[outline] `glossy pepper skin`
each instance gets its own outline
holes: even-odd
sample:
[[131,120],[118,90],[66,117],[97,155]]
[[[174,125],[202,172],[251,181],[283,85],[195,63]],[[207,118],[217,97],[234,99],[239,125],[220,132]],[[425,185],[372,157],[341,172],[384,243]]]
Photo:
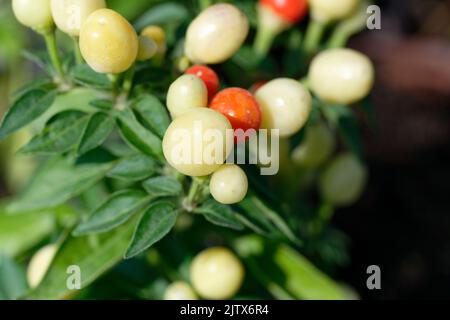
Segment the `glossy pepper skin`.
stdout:
[[12,0],[12,8],[15,16],[20,23],[26,26],[37,30],[42,29],[48,29],[52,27],[54,23],[52,17],[50,4],[50,0]]
[[233,5],[225,3],[219,3],[209,7],[202,12],[192,21],[187,30],[185,44],[185,54],[192,62],[200,64],[216,64],[224,62],[236,53],[240,49],[248,34],[249,30],[249,20],[243,12]]
[[219,78],[216,72],[210,68],[206,66],[202,65],[194,65],[184,72],[198,77],[205,83],[208,91],[208,100],[211,101],[219,90],[220,84]]
[[123,72],[130,68],[137,58],[139,46],[138,36],[132,26],[125,18],[115,11],[108,9],[99,9],[91,14],[81,28],[79,43],[81,52],[83,57],[92,69],[99,73],[111,73],[115,74]]
[[275,14],[283,19],[286,23],[291,24],[296,24],[305,17],[308,11],[308,4],[306,0],[260,0],[260,5],[267,8],[271,9]]
[[226,116],[230,122],[234,130],[242,129],[242,130],[246,131],[250,129],[258,130],[260,128],[262,119],[261,108],[253,95],[247,90],[239,88],[228,88],[218,93],[210,104],[210,108],[219,112]]

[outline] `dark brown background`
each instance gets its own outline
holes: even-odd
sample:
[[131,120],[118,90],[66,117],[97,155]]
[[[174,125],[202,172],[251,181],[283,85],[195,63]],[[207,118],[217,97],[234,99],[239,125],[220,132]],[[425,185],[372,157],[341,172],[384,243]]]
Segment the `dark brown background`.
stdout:
[[[342,210],[336,215],[335,223],[347,233],[352,240],[351,255],[352,265],[341,273],[342,279],[349,282],[359,291],[363,298],[387,299],[394,298],[450,298],[450,190],[448,186],[450,179],[450,1],[426,0],[392,0],[379,2],[382,12],[382,31],[367,31],[351,40],[351,46],[368,54],[376,63],[378,77],[376,87],[372,96],[379,121],[379,129],[375,132],[365,129],[366,148],[371,174],[370,185],[361,201],[354,207]],[[382,275],[382,290],[369,291],[366,287],[366,267],[372,264],[380,265]]]

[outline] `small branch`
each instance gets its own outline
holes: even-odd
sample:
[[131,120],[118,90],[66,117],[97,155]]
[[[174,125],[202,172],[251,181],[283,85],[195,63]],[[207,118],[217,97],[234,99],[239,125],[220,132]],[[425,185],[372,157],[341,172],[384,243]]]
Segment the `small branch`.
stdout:
[[64,72],[62,66],[61,61],[59,57],[57,45],[56,41],[55,32],[54,30],[46,30],[46,31],[42,33],[43,37],[44,37],[48,53],[50,57],[53,66],[57,74],[61,79],[62,81],[64,78]]
[[325,30],[326,24],[322,22],[312,19],[311,19],[308,26],[306,33],[304,44],[304,48],[305,50],[308,54],[312,54],[316,52],[319,47]]

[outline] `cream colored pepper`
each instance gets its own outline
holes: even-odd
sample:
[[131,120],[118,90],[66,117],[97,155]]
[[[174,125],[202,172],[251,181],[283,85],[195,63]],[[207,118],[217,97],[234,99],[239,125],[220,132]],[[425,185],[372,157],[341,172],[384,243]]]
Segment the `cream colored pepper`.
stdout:
[[123,72],[130,68],[137,58],[139,44],[136,32],[128,21],[115,11],[108,9],[100,9],[91,14],[81,28],[80,37],[80,49],[83,57],[93,70],[100,73],[112,73],[114,74]]

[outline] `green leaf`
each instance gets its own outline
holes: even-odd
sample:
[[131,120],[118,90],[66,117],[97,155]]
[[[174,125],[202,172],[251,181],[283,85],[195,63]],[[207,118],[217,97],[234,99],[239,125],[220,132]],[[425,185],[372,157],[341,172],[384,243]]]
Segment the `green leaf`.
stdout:
[[155,174],[157,169],[157,165],[156,161],[149,157],[142,154],[140,154],[125,158],[119,162],[119,164],[112,169],[107,175],[108,177],[125,180],[138,181],[145,179]]
[[139,18],[135,24],[135,27],[138,31],[146,27],[146,26],[155,24],[158,25],[164,24],[169,22],[174,24],[175,23],[180,23],[187,19],[189,15],[188,11],[185,6],[178,3],[172,2],[168,2],[157,5],[153,7],[143,15]]
[[252,273],[276,298],[287,298],[289,297],[297,299],[318,300],[330,299],[333,300],[341,300],[346,298],[345,294],[338,284],[318,269],[309,261],[299,253],[287,245],[281,244],[270,244],[266,242],[258,236],[253,235],[238,239],[234,244],[235,249],[244,260]]
[[230,59],[236,64],[243,69],[248,71],[253,70],[258,67],[261,62],[261,57],[256,53],[254,49],[249,46],[242,46],[238,52]]
[[90,215],[88,219],[80,224],[74,231],[73,234],[77,236],[86,234],[107,232],[124,223],[149,200],[147,195],[144,192],[135,190],[124,190],[115,193]]
[[358,121],[350,108],[346,106],[333,106],[338,114],[338,128],[341,135],[344,141],[349,148],[359,159],[363,159],[363,145],[360,132],[358,125]]
[[19,254],[31,248],[48,236],[49,236],[56,226],[56,221],[54,211],[50,210],[45,210],[41,211],[36,211],[11,215],[9,215],[4,212],[0,212],[0,255],[5,255],[10,257],[14,257]]
[[52,67],[48,55],[46,51],[42,51],[32,52],[27,50],[23,50],[22,52],[22,56],[26,59],[35,64],[48,74],[49,74],[53,73],[51,71]]
[[53,103],[57,94],[56,90],[50,92],[42,89],[36,89],[28,92],[18,99],[8,111],[5,116],[0,127],[0,139],[3,139],[10,134],[29,124],[47,111]]
[[79,111],[65,111],[55,116],[50,120],[42,133],[35,137],[26,145],[20,149],[20,153],[47,154],[64,153],[73,149],[78,145],[81,136],[85,130],[89,120],[89,116]]
[[341,105],[328,105],[320,104],[321,109],[328,121],[337,127],[342,138],[345,143],[349,148],[359,159],[363,159],[363,145],[358,125],[358,122],[351,108],[347,106]]
[[258,220],[263,226],[269,229],[274,228],[269,224],[273,224],[283,234],[291,241],[297,244],[301,244],[301,241],[297,237],[292,231],[289,226],[279,214],[271,209],[263,203],[260,199],[255,196],[248,196],[241,202],[238,205],[254,218],[259,217]]
[[157,197],[162,197],[179,196],[183,191],[181,183],[173,177],[165,176],[161,176],[159,177],[151,178],[143,182],[143,186],[146,191],[152,196],[156,198]]
[[52,80],[47,78],[42,78],[44,79],[37,79],[32,82],[25,85],[13,92],[12,96],[14,99],[18,99],[27,93],[31,91],[33,91],[39,89],[46,91],[48,91],[56,89],[56,86]]
[[170,118],[168,114],[167,110],[163,104],[155,97],[147,94],[140,97],[132,106],[138,113],[142,118],[145,124],[149,126],[149,128],[161,138],[163,137],[170,123]]
[[345,299],[345,296],[341,289],[333,280],[323,273],[304,257],[292,248],[286,245],[280,245],[273,256],[275,263],[278,267],[286,276],[286,280],[285,284],[286,288],[292,292],[294,296],[300,299],[319,300],[323,299],[334,300],[341,300]]
[[67,270],[71,266],[77,266],[81,272],[81,288],[83,289],[107,271],[121,260],[128,245],[134,229],[138,217],[130,220],[126,223],[110,232],[93,236],[75,237],[69,235],[62,244],[41,284],[25,298],[32,300],[49,300],[66,299],[78,293],[78,290],[73,291],[68,288],[67,283],[69,275]]
[[128,259],[137,255],[147,249],[167,235],[175,225],[178,213],[174,204],[168,201],[160,201],[151,205],[146,211],[139,222],[137,226],[130,244],[124,257]]
[[96,99],[91,101],[90,100],[89,104],[94,107],[103,111],[108,111],[112,109],[113,107],[113,103],[111,100],[105,99]]
[[144,153],[162,160],[163,159],[162,144],[162,140],[150,131],[146,129],[143,125],[139,123],[134,114],[130,109],[126,109],[118,113],[118,117],[119,125],[120,132],[124,140],[131,146]]
[[84,154],[89,151],[94,149],[103,144],[103,143],[108,137],[114,128],[115,123],[113,118],[108,115],[104,113],[100,112],[93,114],[90,118],[85,131],[81,140],[79,144],[78,151],[78,155]]
[[80,65],[73,68],[71,72],[71,75],[76,83],[86,87],[90,87],[98,89],[103,89],[107,90],[112,88],[112,83],[105,74],[101,74],[96,72],[90,68],[87,64],[83,64],[85,65]]
[[240,219],[243,224],[257,233],[262,234],[267,236],[272,235],[276,232],[276,229],[270,221],[265,215],[260,214],[259,210],[250,196],[247,196],[244,200],[237,204],[238,207],[242,209],[243,212]]
[[0,255],[0,300],[13,300],[18,298],[25,294],[28,288],[27,284],[26,275],[25,269],[14,261],[9,258]]
[[214,200],[209,199],[200,207],[195,209],[194,212],[201,214],[210,222],[216,225],[233,229],[237,230],[241,230],[244,228],[242,224],[237,217],[235,213],[230,207],[231,206],[221,204]]
[[55,157],[46,162],[37,172],[23,194],[13,201],[6,209],[10,212],[16,212],[53,207],[61,204],[85,191],[105,176],[106,172],[111,169],[112,163],[86,164],[75,166],[70,159]]

